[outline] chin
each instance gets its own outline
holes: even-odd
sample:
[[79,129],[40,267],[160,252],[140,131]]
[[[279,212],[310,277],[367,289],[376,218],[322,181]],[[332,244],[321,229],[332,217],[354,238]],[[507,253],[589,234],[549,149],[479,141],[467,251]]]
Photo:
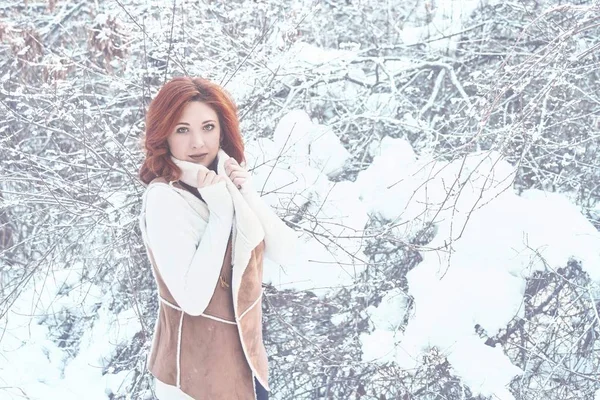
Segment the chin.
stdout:
[[215,157],[214,157],[210,159],[203,158],[205,159],[197,160],[191,159],[190,161],[195,164],[201,165],[208,168],[215,162],[217,158]]

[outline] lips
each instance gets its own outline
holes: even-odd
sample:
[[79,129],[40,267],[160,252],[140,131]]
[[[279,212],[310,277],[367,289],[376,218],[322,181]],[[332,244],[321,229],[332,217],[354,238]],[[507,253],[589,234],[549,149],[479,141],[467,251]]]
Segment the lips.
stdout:
[[194,154],[188,156],[191,158],[197,160],[199,160],[205,157],[208,153],[197,153],[199,154]]

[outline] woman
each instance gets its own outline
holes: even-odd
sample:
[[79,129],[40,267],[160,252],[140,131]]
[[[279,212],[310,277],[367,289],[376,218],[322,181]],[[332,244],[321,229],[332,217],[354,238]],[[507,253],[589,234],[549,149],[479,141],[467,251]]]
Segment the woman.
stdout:
[[244,167],[244,150],[234,103],[220,86],[200,78],[178,77],[165,84],[151,103],[147,114],[145,143],[146,157],[140,171],[141,180],[148,185],[143,196],[140,227],[157,285],[160,305],[151,351],[148,358],[148,369],[155,377],[157,397],[161,400],[184,399],[241,399],[266,399],[269,390],[267,357],[262,338],[262,289],[263,255],[283,265],[294,252],[296,234],[282,222],[253,189],[249,174]]

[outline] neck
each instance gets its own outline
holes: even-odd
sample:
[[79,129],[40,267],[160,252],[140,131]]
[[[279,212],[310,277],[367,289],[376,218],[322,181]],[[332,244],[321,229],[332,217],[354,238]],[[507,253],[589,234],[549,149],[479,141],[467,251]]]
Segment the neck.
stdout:
[[213,161],[208,167],[208,168],[216,173],[217,172],[218,160],[218,154]]

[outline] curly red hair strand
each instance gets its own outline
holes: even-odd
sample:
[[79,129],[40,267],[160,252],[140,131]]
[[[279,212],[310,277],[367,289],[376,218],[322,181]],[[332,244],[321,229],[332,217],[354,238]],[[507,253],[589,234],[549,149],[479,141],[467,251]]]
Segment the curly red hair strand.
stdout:
[[164,85],[150,104],[146,117],[146,128],[144,140],[145,158],[139,172],[140,179],[147,184],[157,177],[163,177],[168,181],[178,180],[181,173],[180,169],[171,161],[167,140],[181,115],[186,104],[193,101],[203,102],[213,108],[218,115],[222,141],[221,148],[239,163],[244,162],[244,147],[239,127],[239,120],[237,116],[237,107],[229,95],[221,86],[202,78],[176,77]]

